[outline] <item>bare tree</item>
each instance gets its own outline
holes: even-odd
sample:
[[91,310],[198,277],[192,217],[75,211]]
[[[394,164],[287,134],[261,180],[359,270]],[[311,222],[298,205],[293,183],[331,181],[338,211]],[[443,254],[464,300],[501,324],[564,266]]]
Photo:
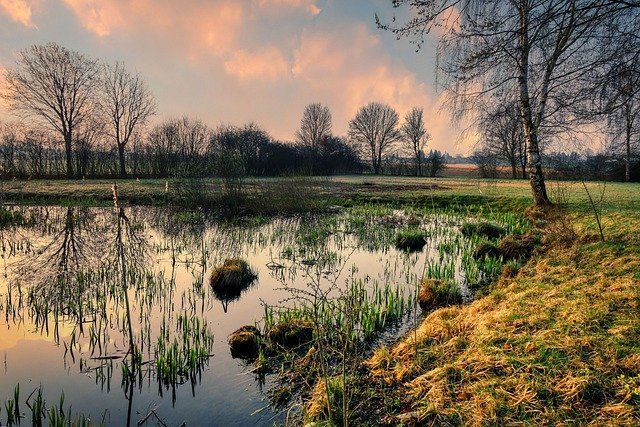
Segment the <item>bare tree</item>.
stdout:
[[112,66],[106,66],[103,81],[103,88],[104,94],[103,98],[104,108],[111,126],[110,134],[116,143],[118,151],[121,177],[126,177],[125,148],[131,137],[139,126],[143,126],[146,122],[156,112],[156,104],[155,99],[140,75],[128,73],[121,61]]
[[431,136],[427,132],[424,124],[423,109],[415,107],[406,114],[404,123],[402,126],[401,131],[403,135],[403,139],[405,143],[411,151],[415,158],[416,170],[416,175],[421,176],[423,172],[422,170],[422,166],[424,154],[424,149]]
[[374,102],[361,108],[349,124],[349,138],[351,142],[361,147],[370,157],[372,166],[375,174],[382,174],[382,164],[383,156],[391,146],[402,138],[402,134],[398,128],[399,117],[396,111],[390,105]]
[[300,128],[297,132],[296,136],[299,141],[315,150],[317,150],[322,142],[331,135],[332,121],[331,113],[328,107],[318,103],[314,103],[306,106],[303,113]]
[[442,58],[439,62],[446,78],[444,83],[452,95],[454,110],[461,114],[473,111],[478,100],[484,97],[503,97],[508,93],[516,94],[527,148],[527,167],[535,205],[544,205],[549,203],[542,166],[539,137],[541,128],[569,119],[572,107],[586,101],[591,93],[586,85],[599,70],[615,56],[618,45],[614,34],[608,30],[612,21],[623,18],[626,10],[637,6],[635,1],[595,0],[513,0],[509,1],[447,0],[418,1],[412,0],[392,0],[395,7],[407,6],[412,9],[411,18],[400,26],[384,24],[376,17],[380,27],[393,31],[398,37],[406,36],[421,45],[426,33],[437,28],[441,34],[438,52]]
[[631,181],[631,167],[634,153],[639,143],[640,135],[640,38],[634,35],[625,38],[626,44],[630,47],[628,51],[623,53],[611,67],[603,79],[602,104],[600,111],[607,115],[609,131],[613,139],[612,147],[615,152],[622,152],[625,165],[625,181]]
[[501,103],[483,113],[480,122],[480,128],[483,138],[482,142],[484,146],[482,152],[485,154],[491,153],[498,158],[509,163],[511,168],[512,178],[518,178],[520,171],[522,178],[526,178],[526,147],[523,129],[520,120],[517,102],[508,102],[506,103]]
[[16,66],[5,73],[6,86],[2,96],[8,101],[10,109],[21,115],[42,119],[63,136],[66,154],[66,171],[68,178],[73,176],[72,144],[75,131],[92,112],[95,82],[99,69],[96,61],[52,42],[45,45],[35,45],[18,53]]

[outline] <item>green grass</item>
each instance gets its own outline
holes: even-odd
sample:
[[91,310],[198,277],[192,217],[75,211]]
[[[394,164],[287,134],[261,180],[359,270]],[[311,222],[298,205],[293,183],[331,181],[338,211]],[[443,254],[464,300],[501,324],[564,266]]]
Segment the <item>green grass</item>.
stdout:
[[[248,195],[248,213],[254,213],[294,210],[301,211],[323,209],[330,205],[353,206],[365,203],[385,203],[400,207],[415,205],[436,208],[456,208],[462,211],[471,206],[474,211],[503,211],[522,210],[531,204],[531,191],[527,180],[501,180],[446,178],[426,178],[356,175],[346,176],[303,178],[253,178],[245,180],[244,189]],[[113,205],[112,184],[118,184],[119,202],[130,204],[182,204],[193,207],[194,199],[185,199],[188,188],[192,183],[176,179],[145,179],[140,181],[132,180],[36,180],[3,182],[0,191],[4,192],[6,201],[13,203],[31,204],[44,203],[92,205]],[[635,219],[640,218],[640,183],[586,183],[589,189],[598,201],[604,188],[603,212],[635,212]],[[590,209],[587,196],[580,182],[570,181],[548,181],[549,197],[565,204],[572,210],[588,214]],[[209,197],[196,200],[200,204],[223,198],[222,181],[218,179],[206,179],[198,182],[198,188],[205,188]]]
[[409,251],[418,251],[422,249],[425,245],[427,241],[428,234],[421,229],[411,229],[401,230],[396,233],[395,240],[395,246],[399,249]]

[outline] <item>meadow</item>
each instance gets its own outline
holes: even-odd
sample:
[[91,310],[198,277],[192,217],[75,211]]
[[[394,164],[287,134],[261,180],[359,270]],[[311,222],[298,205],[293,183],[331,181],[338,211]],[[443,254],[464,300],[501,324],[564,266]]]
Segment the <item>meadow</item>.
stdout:
[[[326,425],[564,423],[636,424],[639,420],[640,366],[638,309],[640,277],[640,184],[549,182],[549,191],[556,204],[545,211],[532,209],[528,182],[516,180],[350,176],[323,178],[248,178],[230,188],[224,180],[3,181],[2,231],[4,278],[0,288],[5,366],[0,417],[4,424],[164,424],[222,422],[267,425],[317,422]],[[20,356],[38,351],[41,368],[30,368],[32,361]]]

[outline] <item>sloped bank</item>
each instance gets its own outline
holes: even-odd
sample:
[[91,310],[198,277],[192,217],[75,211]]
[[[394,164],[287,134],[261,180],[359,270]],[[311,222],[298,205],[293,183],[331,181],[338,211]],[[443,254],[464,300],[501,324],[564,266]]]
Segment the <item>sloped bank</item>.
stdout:
[[[640,254],[638,239],[619,234],[604,244],[588,233],[576,233],[569,218],[560,216],[550,220],[542,237],[543,250],[526,264],[516,275],[504,274],[485,296],[467,305],[441,308],[429,314],[418,328],[392,347],[382,347],[364,364],[358,377],[351,379],[350,412],[348,417],[353,425],[450,425],[559,424],[637,425],[640,421]],[[307,422],[312,423],[326,421],[326,384],[320,384],[307,405]],[[339,380],[329,388],[336,400],[342,399]]]

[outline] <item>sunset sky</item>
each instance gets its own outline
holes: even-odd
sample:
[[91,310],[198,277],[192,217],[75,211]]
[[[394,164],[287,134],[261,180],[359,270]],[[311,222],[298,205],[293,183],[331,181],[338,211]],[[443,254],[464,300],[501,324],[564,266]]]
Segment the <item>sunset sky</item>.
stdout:
[[[312,102],[322,102],[332,109],[335,133],[345,135],[350,119],[359,107],[370,101],[387,101],[403,115],[412,106],[424,106],[427,125],[432,136],[431,148],[443,149],[451,153],[468,153],[468,144],[458,143],[459,131],[451,124],[448,114],[440,110],[435,83],[433,42],[429,40],[420,53],[406,40],[397,41],[393,35],[375,28],[374,14],[389,18],[395,13],[389,0],[190,0],[0,0],[0,67],[11,67],[16,51],[31,45],[52,41],[107,61],[121,60],[144,76],[158,100],[158,116],[153,120],[185,114],[200,118],[212,126],[224,123],[240,124],[254,120],[278,139],[293,140],[304,106]],[[10,115],[2,110],[0,118],[10,119]]]

